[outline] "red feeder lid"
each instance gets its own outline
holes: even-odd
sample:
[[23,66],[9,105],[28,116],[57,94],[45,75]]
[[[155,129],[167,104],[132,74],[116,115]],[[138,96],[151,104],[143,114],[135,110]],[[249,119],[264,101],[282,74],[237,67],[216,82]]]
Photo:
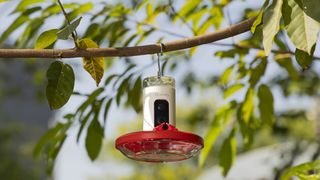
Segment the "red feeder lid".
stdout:
[[116,148],[122,152],[127,157],[135,160],[149,162],[168,162],[185,160],[194,156],[203,148],[203,140],[200,136],[193,134],[185,132],[178,131],[175,127],[169,124],[163,123],[156,127],[155,127],[153,131],[143,131],[130,133],[119,137],[116,141]]

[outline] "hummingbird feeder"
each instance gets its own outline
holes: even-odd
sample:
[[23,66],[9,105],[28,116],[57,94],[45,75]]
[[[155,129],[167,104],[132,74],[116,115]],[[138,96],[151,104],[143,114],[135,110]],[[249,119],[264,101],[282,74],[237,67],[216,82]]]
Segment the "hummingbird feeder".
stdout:
[[[120,151],[127,157],[137,161],[154,162],[171,162],[185,160],[197,155],[200,150],[204,147],[203,140],[200,136],[191,133],[180,131],[175,127],[175,81],[172,77],[162,76],[159,60],[159,53],[158,56],[158,76],[147,77],[143,81],[143,114],[144,118],[143,123],[143,131],[130,133],[123,135],[116,139],[115,146]],[[161,43],[161,50],[163,45]]]

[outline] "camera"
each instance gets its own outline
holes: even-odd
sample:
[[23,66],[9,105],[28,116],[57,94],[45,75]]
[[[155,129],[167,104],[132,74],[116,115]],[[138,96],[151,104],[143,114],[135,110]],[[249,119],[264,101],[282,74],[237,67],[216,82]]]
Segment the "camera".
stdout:
[[154,125],[155,127],[163,123],[169,123],[169,104],[167,100],[156,100],[154,103]]
[[144,118],[143,125],[143,131],[149,131],[163,123],[167,123],[175,126],[175,82],[173,78],[165,76],[157,77],[159,76],[154,76],[143,79],[143,114]]

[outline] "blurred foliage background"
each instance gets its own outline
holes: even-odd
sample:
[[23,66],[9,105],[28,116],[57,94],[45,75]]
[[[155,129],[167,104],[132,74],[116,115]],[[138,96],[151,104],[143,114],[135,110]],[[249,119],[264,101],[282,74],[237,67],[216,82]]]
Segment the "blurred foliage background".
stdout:
[[[286,1],[278,0],[260,2],[252,1],[223,0],[205,1],[198,0],[186,1],[153,1],[141,0],[104,2],[106,1],[70,1],[62,2],[71,25],[66,22],[56,1],[31,0],[21,1],[0,1],[2,12],[11,7],[5,15],[0,14],[1,28],[0,47],[5,48],[69,48],[75,46],[70,33],[77,31],[79,39],[89,38],[94,47],[119,47],[162,42],[202,34],[223,28],[242,20],[258,16],[251,32],[203,47],[195,47],[185,51],[169,52],[162,56],[162,68],[165,74],[176,77],[179,93],[185,102],[178,104],[177,123],[179,129],[196,133],[205,138],[205,147],[198,159],[193,159],[175,164],[148,165],[129,161],[116,151],[112,141],[106,140],[105,133],[100,133],[98,137],[94,132],[108,132],[107,120],[120,109],[124,109],[138,116],[137,120],[120,126],[117,135],[141,129],[141,81],[144,77],[154,73],[156,62],[152,57],[142,61],[135,57],[106,58],[92,59],[97,61],[100,69],[105,70],[97,77],[80,88],[77,84],[91,73],[84,75],[80,64],[67,60],[59,65],[69,65],[76,70],[76,77],[69,85],[77,80],[75,88],[70,90],[63,89],[73,100],[76,96],[79,103],[63,116],[56,118],[57,111],[51,112],[45,102],[46,69],[51,68],[48,60],[8,61],[2,60],[0,68],[0,118],[0,150],[0,176],[6,179],[45,179],[52,171],[61,149],[68,137],[85,147],[88,157],[96,162],[113,160],[133,167],[131,174],[124,174],[122,179],[190,179],[201,178],[201,175],[212,167],[221,167],[223,175],[227,175],[237,157],[261,148],[279,145],[284,147],[279,154],[279,162],[267,178],[278,179],[288,169],[300,162],[298,158],[304,157],[304,162],[317,160],[320,153],[319,138],[320,125],[319,120],[319,51],[316,46],[319,29],[319,14],[314,9],[320,3],[316,0],[312,0],[307,3],[291,0]],[[319,168],[317,163],[312,163],[312,171],[303,169],[299,176],[316,174]],[[300,34],[292,33],[294,29],[302,30],[311,37],[299,41]],[[47,37],[45,45],[38,45],[41,36]],[[116,179],[107,175],[91,179]],[[38,161],[31,160],[32,148],[34,156],[40,157]],[[40,134],[47,130],[48,124],[52,124],[44,136],[40,139]],[[307,31],[304,25],[309,23],[312,28]],[[67,38],[62,38],[60,34],[47,32],[61,32]],[[295,19],[301,15],[309,17],[305,19]],[[68,102],[68,96],[59,106]],[[94,89],[87,86],[95,87],[100,81],[100,86]],[[94,128],[89,127],[98,122],[98,126]],[[70,27],[69,34],[64,34]],[[37,138],[40,142],[35,145]]]

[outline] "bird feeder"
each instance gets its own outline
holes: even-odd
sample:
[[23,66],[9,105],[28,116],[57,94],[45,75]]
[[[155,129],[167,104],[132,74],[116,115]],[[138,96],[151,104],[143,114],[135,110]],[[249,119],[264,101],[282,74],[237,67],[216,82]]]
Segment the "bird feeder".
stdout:
[[204,146],[202,138],[195,134],[179,131],[175,126],[175,82],[173,78],[164,76],[154,76],[143,79],[143,113],[144,117],[143,124],[143,131],[135,132],[123,135],[116,139],[115,146],[120,151],[127,157],[137,161],[154,162],[171,162],[184,160],[192,157],[198,154],[198,153]]

